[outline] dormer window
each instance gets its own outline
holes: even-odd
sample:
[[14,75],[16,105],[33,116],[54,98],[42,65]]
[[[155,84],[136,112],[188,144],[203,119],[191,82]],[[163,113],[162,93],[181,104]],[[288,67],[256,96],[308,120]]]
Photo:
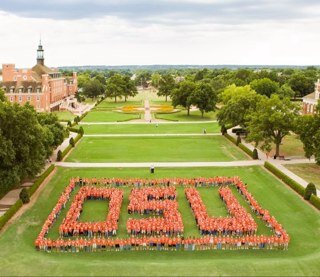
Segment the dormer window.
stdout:
[[19,93],[23,93],[23,87],[20,87],[18,91]]
[[14,86],[10,87],[10,93],[14,93],[14,87],[12,87]]
[[28,87],[28,93],[32,93],[32,87]]
[[41,92],[41,88],[39,87],[37,87],[36,92],[39,93]]

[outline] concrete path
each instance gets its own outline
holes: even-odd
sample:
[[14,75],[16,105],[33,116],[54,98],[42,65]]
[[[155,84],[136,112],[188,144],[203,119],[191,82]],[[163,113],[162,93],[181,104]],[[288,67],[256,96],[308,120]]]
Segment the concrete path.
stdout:
[[168,167],[172,168],[181,167],[225,167],[246,166],[263,165],[264,161],[254,160],[248,160],[250,161],[244,160],[246,161],[241,161],[219,162],[155,162],[149,161],[151,162],[131,163],[89,163],[67,162],[57,162],[56,165],[61,167],[84,168],[149,168],[151,164],[158,168],[163,167],[167,168]]
[[[130,121],[127,121],[123,122],[80,122],[79,125],[123,125],[140,124],[148,124],[147,122],[139,121],[134,122]],[[160,125],[161,124],[202,124],[213,123],[217,123],[217,121],[215,120],[211,120],[209,121],[199,121],[201,122],[195,121],[162,121],[156,122]],[[154,120],[151,122],[155,122]]]
[[145,110],[144,118],[146,122],[151,122],[152,116],[151,117],[150,105],[149,100],[146,99],[144,103],[144,112]]
[[82,136],[84,137],[172,137],[191,136],[221,136],[221,133],[209,133],[205,134],[201,133],[182,133],[180,134],[92,134]]

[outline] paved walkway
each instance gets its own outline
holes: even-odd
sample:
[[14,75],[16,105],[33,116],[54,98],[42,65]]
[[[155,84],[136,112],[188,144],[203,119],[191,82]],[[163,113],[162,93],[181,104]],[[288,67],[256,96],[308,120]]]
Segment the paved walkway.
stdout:
[[149,100],[146,99],[144,103],[144,110],[145,112],[144,117],[146,122],[151,122],[152,116],[151,117],[150,105]]
[[94,134],[84,135],[84,137],[168,137],[166,136],[170,137],[189,136],[221,136],[221,133],[209,133],[205,134],[201,133],[182,133],[180,134]]
[[[139,121],[131,122],[133,121],[127,121],[123,122],[80,122],[79,125],[123,125],[140,124],[148,124],[147,122]],[[215,120],[212,120],[208,121],[162,121],[156,122],[160,125],[161,124],[202,124],[213,123],[217,123],[217,121]],[[151,122],[155,122],[154,120]]]

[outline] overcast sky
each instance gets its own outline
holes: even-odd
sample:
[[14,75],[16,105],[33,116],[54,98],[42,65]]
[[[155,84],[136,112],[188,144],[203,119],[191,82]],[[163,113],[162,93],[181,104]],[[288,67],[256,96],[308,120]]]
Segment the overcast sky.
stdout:
[[274,64],[303,65],[320,64],[320,0],[162,0],[158,1],[146,0],[26,0],[0,0],[0,63],[14,63],[19,67],[31,67],[35,62],[37,46],[41,35],[45,51],[46,65],[51,66],[76,65],[118,65],[141,64]]

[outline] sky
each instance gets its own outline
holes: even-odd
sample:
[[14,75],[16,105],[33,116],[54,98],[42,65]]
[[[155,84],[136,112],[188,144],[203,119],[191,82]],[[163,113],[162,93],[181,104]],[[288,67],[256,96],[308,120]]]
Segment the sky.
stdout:
[[45,63],[49,66],[100,65],[125,65],[182,64],[225,65],[229,64],[252,65],[262,64],[275,65],[320,65],[320,0],[162,0],[156,1],[146,0],[7,0],[0,0],[0,63],[15,63],[17,67],[30,67],[35,64],[37,47],[40,37],[45,51]]

